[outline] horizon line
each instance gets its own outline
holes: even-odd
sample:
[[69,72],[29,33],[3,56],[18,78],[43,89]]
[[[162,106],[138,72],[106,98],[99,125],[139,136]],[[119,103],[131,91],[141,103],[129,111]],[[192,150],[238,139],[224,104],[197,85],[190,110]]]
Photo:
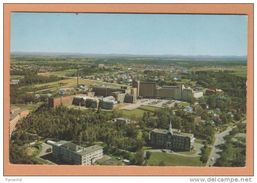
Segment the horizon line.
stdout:
[[91,53],[73,52],[52,52],[34,51],[10,51],[10,54],[35,54],[33,55],[40,54],[52,54],[61,55],[59,54],[68,55],[102,55],[123,56],[121,55],[126,56],[124,55],[129,56],[168,56],[172,57],[176,56],[183,57],[247,57],[247,55],[216,55],[200,54],[192,55],[188,54],[190,55],[180,54],[142,54],[124,53]]

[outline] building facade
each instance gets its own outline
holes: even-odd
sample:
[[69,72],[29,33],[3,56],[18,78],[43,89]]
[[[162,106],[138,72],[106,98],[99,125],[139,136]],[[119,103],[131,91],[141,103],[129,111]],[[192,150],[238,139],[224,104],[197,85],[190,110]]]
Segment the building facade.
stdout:
[[169,86],[157,87],[157,84],[154,82],[147,82],[133,81],[131,86],[137,89],[137,92],[140,97],[149,98],[160,98],[165,99],[170,98],[174,99],[179,100],[191,101],[193,97],[194,98],[196,99],[203,96],[203,91],[194,91],[192,88],[188,87],[186,88],[183,84],[179,84],[174,86]]
[[181,86],[164,86],[162,87],[157,89],[157,97],[160,98],[166,98],[181,99],[181,93],[182,89]]
[[194,140],[195,139],[193,135],[193,134],[186,133],[182,133],[178,130],[172,129],[171,124],[170,122],[170,126],[168,130],[164,129],[155,129],[151,131],[150,136],[150,144],[154,147],[158,148],[167,149],[178,151],[189,151],[193,148]]
[[157,86],[155,82],[140,82],[139,87],[139,96],[142,96],[148,98],[156,97],[156,94]]
[[83,165],[90,165],[94,164],[96,160],[101,159],[103,156],[103,147],[102,147],[98,145],[90,146],[85,148],[83,147],[67,141],[61,141],[57,142],[51,141],[47,141],[48,144],[52,145],[53,149],[52,147],[53,157],[57,160],[66,163],[70,164]]
[[116,88],[100,87],[93,87],[92,90],[95,94],[95,96],[101,96],[105,97],[107,96],[111,96],[113,92],[129,93],[129,90],[125,88]]

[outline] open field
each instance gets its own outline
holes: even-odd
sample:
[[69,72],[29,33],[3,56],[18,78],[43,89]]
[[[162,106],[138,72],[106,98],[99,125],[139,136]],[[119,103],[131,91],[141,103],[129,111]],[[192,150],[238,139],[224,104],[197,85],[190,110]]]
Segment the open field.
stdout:
[[[59,88],[64,87],[76,87],[77,83],[77,79],[76,77],[72,77],[72,78],[65,79],[57,81],[46,83],[41,84],[37,84],[33,85],[33,87],[36,93],[39,93],[51,91],[57,91]],[[81,79],[80,77],[79,82],[79,84],[82,84],[90,86],[102,86],[115,87],[119,87],[123,86],[123,85],[112,83],[108,83],[101,81],[92,80],[86,79]],[[23,86],[22,88],[24,88]]]
[[59,71],[50,72],[38,73],[38,75],[48,76],[53,75],[61,77],[69,76],[71,74],[76,73],[76,69],[69,69],[65,70]]
[[140,106],[139,109],[150,112],[154,112],[159,109],[159,108],[151,106]]
[[183,108],[191,105],[187,102],[179,102],[181,103],[177,103],[177,105],[179,108]]
[[217,67],[211,66],[213,67],[205,66],[203,67],[193,67],[192,66],[191,71],[211,71],[215,72],[222,71],[231,71],[231,73],[237,76],[244,77],[248,76],[247,75],[247,66],[239,66],[223,67],[219,67],[215,66]]
[[122,116],[126,118],[133,119],[141,119],[146,111],[145,111],[141,109],[135,109],[133,110],[122,110]]
[[157,107],[147,106],[142,106],[136,109],[130,110],[121,110],[122,112],[122,116],[127,118],[134,119],[141,119],[143,116],[145,112],[149,112],[152,113],[158,109]]
[[162,164],[163,161],[164,165],[175,166],[203,166],[200,160],[200,157],[185,157],[177,155],[164,153],[165,152],[152,152],[149,161],[148,159],[148,164],[153,166],[154,165],[158,165]]
[[241,70],[237,70],[233,73],[234,75],[246,78],[247,76],[247,70],[245,69]]
[[43,104],[40,102],[39,103],[35,103],[25,104],[18,104],[12,105],[18,107],[22,109],[31,111],[36,109],[37,108],[41,105]]

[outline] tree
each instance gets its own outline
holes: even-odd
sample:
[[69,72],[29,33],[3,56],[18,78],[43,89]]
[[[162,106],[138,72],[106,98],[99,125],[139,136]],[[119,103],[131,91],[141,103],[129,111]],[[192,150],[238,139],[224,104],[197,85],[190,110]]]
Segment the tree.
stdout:
[[146,159],[149,159],[151,155],[151,152],[150,151],[146,151]]
[[140,165],[142,165],[144,162],[144,151],[141,149],[137,151],[135,155],[135,164]]

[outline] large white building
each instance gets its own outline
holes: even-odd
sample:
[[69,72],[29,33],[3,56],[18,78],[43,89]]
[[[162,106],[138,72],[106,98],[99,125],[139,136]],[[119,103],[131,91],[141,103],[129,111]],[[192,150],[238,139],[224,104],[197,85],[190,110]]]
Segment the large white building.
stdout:
[[95,145],[87,147],[83,147],[75,144],[68,141],[60,141],[56,142],[52,141],[47,141],[48,144],[52,145],[53,149],[52,151],[53,153],[53,157],[62,162],[70,164],[87,165],[91,165],[95,163],[95,161],[102,158],[103,156],[103,147],[99,146],[100,145]]

